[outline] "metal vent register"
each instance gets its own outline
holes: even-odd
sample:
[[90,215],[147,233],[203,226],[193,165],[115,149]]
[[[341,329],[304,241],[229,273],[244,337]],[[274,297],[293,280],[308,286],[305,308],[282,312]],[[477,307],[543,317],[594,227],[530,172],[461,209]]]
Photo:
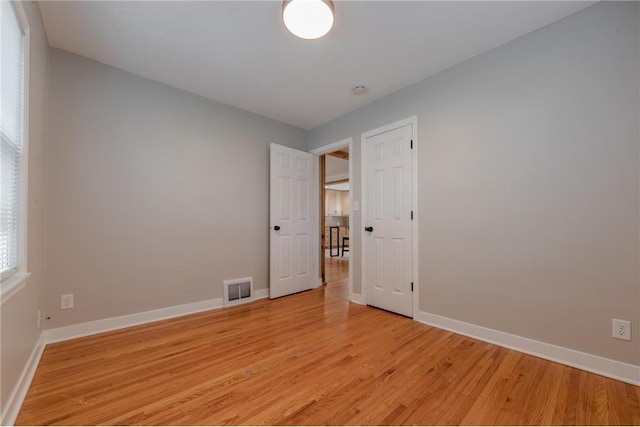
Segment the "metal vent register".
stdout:
[[253,278],[251,277],[246,278],[226,280],[223,282],[224,294],[223,306],[226,307],[247,303],[253,301]]

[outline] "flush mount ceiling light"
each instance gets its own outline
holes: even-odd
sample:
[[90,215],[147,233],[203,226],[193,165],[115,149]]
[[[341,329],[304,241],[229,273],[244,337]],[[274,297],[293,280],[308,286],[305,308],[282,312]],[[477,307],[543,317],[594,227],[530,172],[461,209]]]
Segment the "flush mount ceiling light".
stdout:
[[285,0],[283,3],[283,20],[286,27],[290,32],[298,37],[305,39],[316,39],[322,37],[330,31],[334,22],[334,8],[332,0]]

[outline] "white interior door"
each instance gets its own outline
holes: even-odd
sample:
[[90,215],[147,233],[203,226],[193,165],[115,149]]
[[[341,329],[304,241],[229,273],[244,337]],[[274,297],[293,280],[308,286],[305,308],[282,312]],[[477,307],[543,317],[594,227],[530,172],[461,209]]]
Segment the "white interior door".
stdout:
[[412,216],[413,192],[412,125],[409,124],[390,131],[367,137],[364,142],[365,167],[364,174],[365,180],[364,230],[365,259],[364,277],[367,304],[407,316],[413,316],[413,231]]
[[314,286],[314,275],[317,251],[314,238],[317,227],[315,220],[318,207],[318,195],[313,186],[313,155],[308,153],[271,143],[270,153],[270,298],[275,298],[310,289]]

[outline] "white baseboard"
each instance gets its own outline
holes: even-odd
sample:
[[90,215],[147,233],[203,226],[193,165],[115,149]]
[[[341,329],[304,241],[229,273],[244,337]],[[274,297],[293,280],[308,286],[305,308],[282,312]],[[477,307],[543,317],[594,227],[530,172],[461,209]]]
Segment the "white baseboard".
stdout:
[[362,305],[366,305],[366,303],[363,295],[362,294],[350,293],[349,298],[351,302]]
[[1,425],[6,426],[12,426],[15,422],[31,384],[45,347],[43,334],[41,333],[17,382],[7,402],[6,406],[2,408]]
[[269,289],[259,289],[254,291],[254,300],[264,299],[269,297]]
[[[221,298],[217,298],[198,302],[175,306],[144,312],[98,320],[44,331],[44,342],[48,344],[120,329],[186,315],[216,309],[223,308],[223,302]],[[269,297],[269,289],[259,289],[254,291],[254,300],[264,299]]]
[[144,312],[98,320],[44,331],[44,341],[48,344],[96,334],[125,328],[138,325],[181,316],[221,308],[223,307],[222,297],[198,302],[175,306]]
[[640,366],[633,365],[558,346],[472,324],[425,312],[419,311],[415,320],[425,324],[518,351],[524,353],[608,377],[635,385],[640,385]]

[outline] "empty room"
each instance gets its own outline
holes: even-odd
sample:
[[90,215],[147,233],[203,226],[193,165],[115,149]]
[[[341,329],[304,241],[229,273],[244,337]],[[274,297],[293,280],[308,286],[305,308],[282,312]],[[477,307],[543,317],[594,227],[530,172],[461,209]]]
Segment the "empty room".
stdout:
[[221,1],[3,1],[1,7],[0,407],[4,425],[640,425],[640,1],[376,1],[307,0]]

